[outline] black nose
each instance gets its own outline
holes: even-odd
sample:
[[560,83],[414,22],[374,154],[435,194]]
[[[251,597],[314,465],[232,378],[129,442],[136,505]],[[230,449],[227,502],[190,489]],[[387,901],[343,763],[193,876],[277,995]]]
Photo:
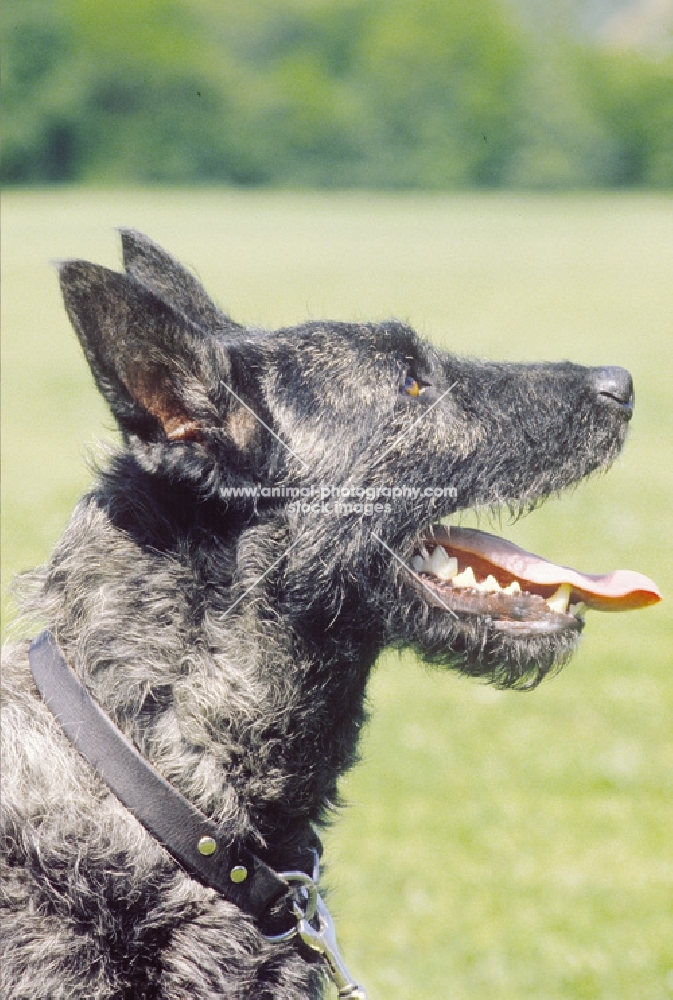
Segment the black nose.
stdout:
[[615,366],[600,367],[591,370],[590,381],[597,394],[607,402],[619,408],[625,416],[630,417],[633,409],[634,398],[632,377],[626,369]]

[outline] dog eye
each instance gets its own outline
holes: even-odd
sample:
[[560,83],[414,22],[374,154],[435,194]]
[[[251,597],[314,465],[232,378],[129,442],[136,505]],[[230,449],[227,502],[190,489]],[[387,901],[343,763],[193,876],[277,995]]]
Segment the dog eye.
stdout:
[[419,382],[411,376],[406,376],[403,386],[403,391],[410,396],[415,397],[419,396],[421,389]]

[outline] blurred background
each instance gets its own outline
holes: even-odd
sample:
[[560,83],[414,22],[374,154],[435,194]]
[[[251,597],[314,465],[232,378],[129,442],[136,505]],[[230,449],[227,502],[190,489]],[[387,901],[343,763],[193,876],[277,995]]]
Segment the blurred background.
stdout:
[[311,0],[114,0],[5,0],[3,21],[4,135],[2,178],[7,183],[218,183],[330,188],[351,186],[381,189],[669,187],[673,184],[673,0]]
[[673,997],[673,720],[673,412],[670,404],[673,350],[673,0],[114,0],[5,0],[3,12],[2,594],[9,636],[31,633],[16,623],[7,588],[13,574],[45,561],[93,473],[117,439],[112,419],[96,391],[61,304],[51,259],[79,257],[119,268],[118,225],[141,229],[194,269],[216,300],[239,321],[271,327],[322,317],[353,321],[400,317],[447,350],[482,357],[625,365],[635,375],[636,409],[625,451],[607,475],[593,478],[516,523],[492,526],[518,544],[589,573],[631,567],[656,579],[666,599],[657,607],[622,615],[590,615],[580,651],[560,675],[530,695],[504,693],[420,664],[411,656],[382,655],[369,688],[371,719],[361,743],[363,761],[341,784],[346,807],[325,837],[331,906],[348,963],[376,1000],[663,1000]]

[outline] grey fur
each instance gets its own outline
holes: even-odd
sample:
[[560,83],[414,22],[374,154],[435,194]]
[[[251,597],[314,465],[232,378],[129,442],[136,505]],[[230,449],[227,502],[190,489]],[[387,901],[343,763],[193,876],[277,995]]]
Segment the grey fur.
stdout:
[[[515,637],[498,633],[485,613],[451,615],[423,599],[384,545],[408,560],[423,529],[454,511],[486,504],[523,509],[612,461],[624,442],[629,409],[605,392],[605,371],[565,364],[524,366],[461,360],[435,349],[402,324],[313,323],[272,333],[241,328],[213,304],[194,277],[142,235],[124,232],[125,275],[79,261],[61,265],[65,303],[96,380],[122,429],[123,445],[78,507],[50,562],[21,583],[21,609],[52,627],[70,664],[117,725],[176,788],[216,821],[225,837],[247,836],[259,847],[290,848],[310,822],[320,825],[338,802],[337,779],[354,761],[369,670],[384,646],[412,646],[428,659],[505,686],[529,687],[567,660],[580,635],[577,627]],[[8,649],[4,666],[3,789],[5,865],[3,995],[8,1000],[303,998],[322,996],[323,974],[294,944],[269,945],[249,918],[184,873],[110,793],[70,744],[33,688],[23,643]],[[231,498],[229,488],[262,483],[308,488],[312,484],[382,488],[400,481],[457,488],[457,497],[400,499],[387,510],[336,516],[300,513],[282,498]],[[428,385],[416,399],[402,391],[406,377]]]

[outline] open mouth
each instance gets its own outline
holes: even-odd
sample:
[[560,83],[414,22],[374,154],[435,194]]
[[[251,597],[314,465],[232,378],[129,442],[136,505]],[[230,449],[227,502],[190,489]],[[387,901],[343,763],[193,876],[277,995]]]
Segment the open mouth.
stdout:
[[460,617],[477,615],[489,620],[488,624],[498,631],[517,635],[553,633],[569,629],[582,630],[585,610],[623,611],[641,608],[658,602],[662,596],[656,585],[644,575],[630,570],[618,570],[604,575],[589,575],[549,562],[500,537],[478,530],[435,524],[418,541],[411,559],[409,576],[428,602]]

